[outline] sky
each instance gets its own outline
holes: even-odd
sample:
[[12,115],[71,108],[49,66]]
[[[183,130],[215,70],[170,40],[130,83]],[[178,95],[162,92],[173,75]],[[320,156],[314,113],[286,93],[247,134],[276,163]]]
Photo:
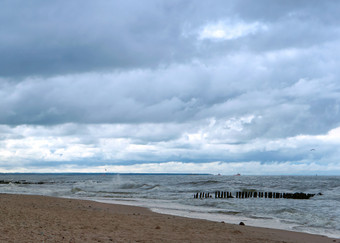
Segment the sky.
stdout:
[[297,1],[247,0],[213,1],[177,0],[128,0],[124,1],[90,0],[47,1],[41,0],[0,0],[0,172],[41,172],[196,173],[262,175],[340,175],[340,1],[303,0]]

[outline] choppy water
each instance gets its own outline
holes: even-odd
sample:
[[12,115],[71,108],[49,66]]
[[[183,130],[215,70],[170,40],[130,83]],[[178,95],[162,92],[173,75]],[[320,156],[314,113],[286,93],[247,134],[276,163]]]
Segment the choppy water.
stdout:
[[[139,175],[87,174],[0,174],[0,193],[13,193],[43,195],[62,197],[80,198],[108,202],[142,206],[147,207],[156,212],[172,214],[189,217],[236,223],[243,221],[247,225],[284,229],[326,235],[331,237],[340,238],[340,176],[225,176],[203,175]],[[194,199],[193,195],[197,192],[208,192],[213,193],[218,190],[233,192],[245,190],[280,192],[288,192],[323,193],[306,200],[280,199],[251,198],[243,199],[232,198],[228,199]]]

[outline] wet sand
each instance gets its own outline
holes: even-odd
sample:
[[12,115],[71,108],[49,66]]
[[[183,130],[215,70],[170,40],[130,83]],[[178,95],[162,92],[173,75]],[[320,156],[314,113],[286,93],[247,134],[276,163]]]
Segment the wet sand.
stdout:
[[112,204],[107,204],[90,201],[49,197],[43,196],[19,195],[0,194],[0,242],[211,242],[233,242],[238,243],[247,242],[256,243],[271,242],[284,243],[297,242],[320,243],[335,242],[340,243],[340,239],[331,239],[324,236],[315,235],[279,230],[228,224],[221,222],[215,222],[154,213],[145,208]]

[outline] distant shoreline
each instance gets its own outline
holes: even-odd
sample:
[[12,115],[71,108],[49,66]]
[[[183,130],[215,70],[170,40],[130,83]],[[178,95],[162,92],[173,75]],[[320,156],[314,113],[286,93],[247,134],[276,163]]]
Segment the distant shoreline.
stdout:
[[[49,173],[41,172],[0,172],[0,175],[104,175],[102,174],[109,175],[178,175],[199,176],[203,175],[220,176],[230,176],[234,178],[235,174],[230,174],[226,175],[222,174],[218,175],[219,174],[205,173],[129,173],[107,172],[97,172],[93,173],[75,172],[59,172],[55,173],[53,172]],[[317,174],[304,175],[306,174],[288,174],[276,175],[278,174],[270,175],[259,175],[243,174],[239,176],[246,177],[246,176],[263,177],[283,177],[288,176],[295,177],[313,177],[317,176],[324,177],[340,177],[340,175]]]
[[204,173],[111,173],[113,172],[87,173],[70,172],[60,173],[36,173],[34,172],[30,173],[24,172],[26,173],[14,172],[12,173],[0,173],[0,175],[45,175],[43,174],[50,175],[104,175],[102,174],[111,175],[212,175],[214,174]]

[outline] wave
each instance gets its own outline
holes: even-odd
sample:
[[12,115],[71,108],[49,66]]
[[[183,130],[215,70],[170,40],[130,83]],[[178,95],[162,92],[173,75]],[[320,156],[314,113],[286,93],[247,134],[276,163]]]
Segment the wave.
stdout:
[[84,191],[80,188],[76,187],[74,188],[72,188],[71,191],[72,193],[76,193]]
[[213,211],[208,213],[215,213],[227,215],[237,215],[241,213],[242,212],[234,211],[227,211],[222,210],[218,211]]
[[203,181],[195,181],[185,182],[179,183],[176,185],[181,186],[191,185],[196,186],[202,186],[207,185],[220,184],[221,182],[222,181],[214,180],[207,180]]
[[298,213],[298,210],[293,208],[280,208],[282,209],[274,210],[273,213],[276,214],[288,213],[293,214]]
[[258,190],[251,188],[242,188],[241,191],[244,192],[257,192]]
[[138,189],[151,190],[159,188],[161,186],[158,184],[154,184],[140,183],[134,183],[128,182],[130,183],[122,183],[118,185],[115,185],[115,188],[118,189]]

